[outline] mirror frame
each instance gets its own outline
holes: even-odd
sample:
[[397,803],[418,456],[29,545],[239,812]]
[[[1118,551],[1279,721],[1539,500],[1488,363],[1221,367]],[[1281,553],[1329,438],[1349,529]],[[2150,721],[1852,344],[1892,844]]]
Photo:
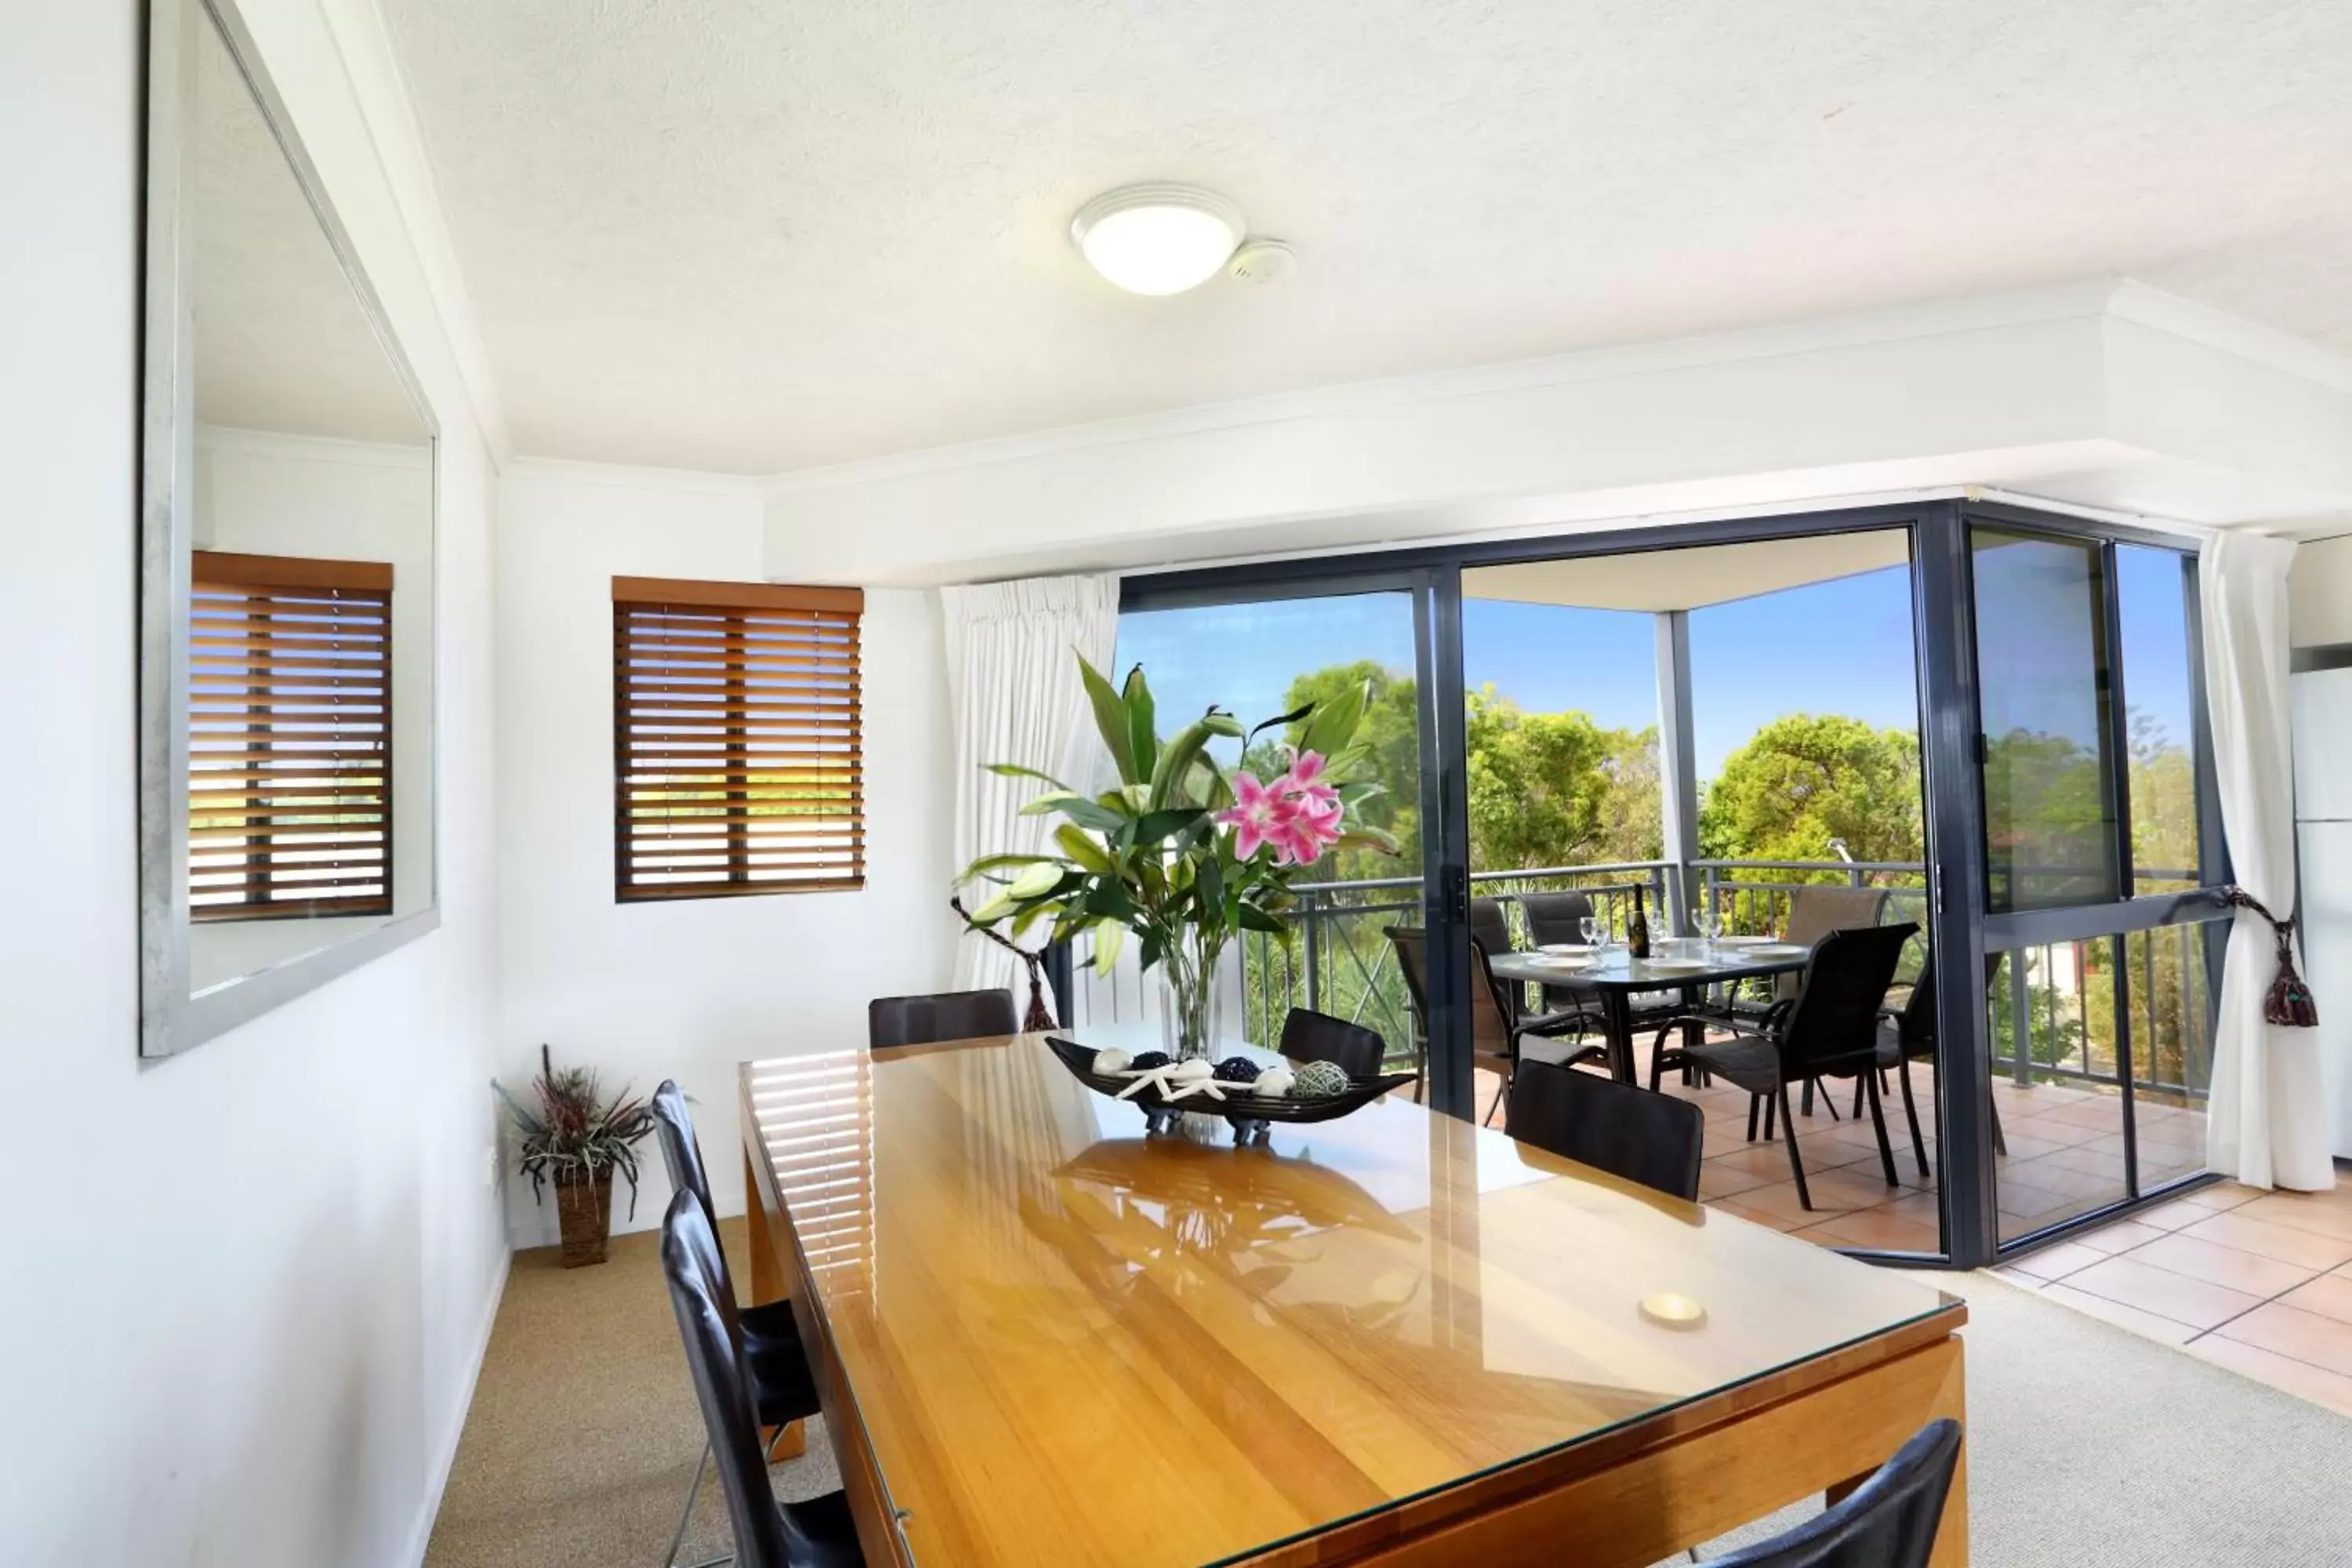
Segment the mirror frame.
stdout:
[[[148,1059],[175,1056],[435,931],[439,922],[440,519],[442,493],[439,422],[266,70],[255,41],[230,0],[150,0],[147,21],[139,649],[140,1056]],[[191,994],[187,797],[191,570],[195,420],[189,162],[196,44],[185,32],[198,8],[210,18],[314,215],[376,340],[420,419],[431,467],[432,620],[430,733],[435,737],[428,857],[430,900],[371,930]]]

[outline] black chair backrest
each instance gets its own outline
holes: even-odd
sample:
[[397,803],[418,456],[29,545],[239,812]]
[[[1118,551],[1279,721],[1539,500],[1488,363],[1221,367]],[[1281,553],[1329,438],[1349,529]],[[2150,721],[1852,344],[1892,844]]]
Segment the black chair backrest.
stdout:
[[1924,963],[1896,1021],[1899,1042],[1905,1050],[1911,1055],[1923,1055],[1932,1051],[1936,1037],[1937,1001],[1933,958],[1931,952]]
[[672,1301],[719,1473],[736,1542],[736,1562],[744,1568],[787,1568],[800,1556],[791,1526],[776,1504],[758,1433],[752,1393],[743,1364],[732,1292],[724,1288],[724,1266],[715,1237],[694,1194],[682,1190],[674,1196],[665,1218],[661,1254]]
[[1526,893],[1519,900],[1534,945],[1583,943],[1582,921],[1592,916],[1595,910],[1590,895],[1580,892]]
[[880,998],[869,1003],[869,1047],[876,1050],[946,1041],[1009,1035],[1019,1032],[1012,991],[1001,989]]
[[1695,1103],[1549,1062],[1522,1061],[1512,1081],[1507,1123],[1512,1138],[1692,1203],[1698,1197],[1706,1113]]
[[1510,952],[1513,949],[1507,921],[1499,900],[1492,898],[1476,898],[1470,900],[1468,921],[1471,937],[1485,945],[1489,953]]
[[[654,1093],[649,1104],[662,1156],[673,1191],[689,1193],[698,1201],[706,1224],[715,1232],[718,1219],[686,1097],[672,1079],[665,1079]],[[722,1248],[718,1255],[722,1283],[728,1282],[728,1273]],[[733,1300],[731,1288],[727,1298]]]
[[1340,1067],[1352,1080],[1362,1081],[1378,1077],[1386,1050],[1382,1036],[1359,1025],[1302,1007],[1294,1007],[1287,1015],[1278,1045],[1280,1055],[1296,1061],[1326,1061]]
[[1817,942],[1780,1037],[1784,1075],[1791,1081],[1829,1072],[1848,1076],[1875,1063],[1880,1016],[1904,947],[1918,927],[1909,922],[1838,930]]
[[1777,1538],[1711,1560],[1722,1568],[1925,1568],[1932,1552],[1960,1451],[1962,1433],[1958,1422],[1942,1418],[1923,1428],[1853,1493],[1811,1520]]
[[1426,932],[1423,927],[1391,926],[1384,928],[1384,933],[1395,952],[1399,969],[1417,1023],[1426,1029]]

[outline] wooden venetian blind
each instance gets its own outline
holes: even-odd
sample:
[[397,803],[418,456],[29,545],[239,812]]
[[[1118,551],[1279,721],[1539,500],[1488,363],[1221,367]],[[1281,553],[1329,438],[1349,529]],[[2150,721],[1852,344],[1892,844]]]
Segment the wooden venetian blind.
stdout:
[[859,648],[862,590],[615,578],[613,583],[614,638],[615,896],[620,901],[856,889],[863,886],[865,844]]
[[197,552],[193,554],[190,647],[189,863],[191,915],[198,921],[385,913],[392,911],[392,566],[379,563]]

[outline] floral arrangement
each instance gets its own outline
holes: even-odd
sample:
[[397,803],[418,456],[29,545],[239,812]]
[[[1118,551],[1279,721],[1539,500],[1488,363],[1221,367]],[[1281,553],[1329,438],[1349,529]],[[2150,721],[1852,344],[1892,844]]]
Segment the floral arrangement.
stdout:
[[[1246,731],[1228,711],[1213,706],[1168,741],[1158,736],[1155,701],[1139,664],[1118,688],[1081,658],[1081,673],[1097,727],[1118,777],[1115,787],[1091,795],[1034,769],[1003,762],[989,766],[998,775],[1034,779],[1047,786],[1024,814],[1058,816],[1051,853],[986,855],[965,869],[959,882],[987,880],[1001,890],[965,918],[975,930],[1007,928],[1013,938],[1050,921],[1050,941],[1090,935],[1097,971],[1108,972],[1131,934],[1139,943],[1140,968],[1164,973],[1173,1039],[1181,1058],[1204,1055],[1213,1046],[1213,972],[1227,942],[1245,930],[1287,938],[1281,913],[1295,901],[1288,889],[1297,871],[1334,849],[1360,846],[1395,853],[1387,835],[1348,820],[1350,811],[1377,793],[1369,749],[1356,741],[1370,692],[1362,686],[1267,721]],[[1220,737],[1249,743],[1269,729],[1283,731],[1286,766],[1270,781],[1223,767],[1209,751]]]

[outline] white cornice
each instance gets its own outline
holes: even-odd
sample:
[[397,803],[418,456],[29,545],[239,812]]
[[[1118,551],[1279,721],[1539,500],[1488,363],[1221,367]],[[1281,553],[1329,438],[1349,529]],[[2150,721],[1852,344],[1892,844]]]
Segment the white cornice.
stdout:
[[431,470],[433,454],[428,447],[302,435],[215,425],[198,425],[194,433],[194,445],[202,450],[235,452],[281,458],[346,465]]
[[518,457],[501,467],[501,477],[512,480],[594,485],[685,493],[740,496],[756,501],[764,497],[768,481],[759,477],[694,470],[606,464],[583,460]]

